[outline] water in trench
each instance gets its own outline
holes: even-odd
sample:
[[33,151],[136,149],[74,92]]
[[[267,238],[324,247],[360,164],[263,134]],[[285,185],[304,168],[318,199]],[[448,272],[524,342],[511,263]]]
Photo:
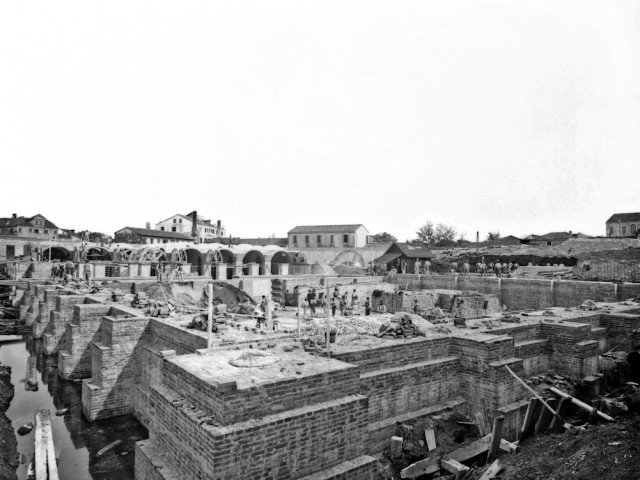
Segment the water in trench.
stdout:
[[[21,425],[34,421],[34,414],[37,409],[50,409],[53,436],[60,478],[67,480],[103,479],[134,480],[134,442],[148,437],[147,431],[133,416],[129,415],[93,422],[87,420],[81,412],[81,383],[59,379],[57,368],[57,355],[47,356],[42,353],[42,341],[25,334],[22,341],[0,344],[0,363],[11,367],[11,380],[14,386],[15,394],[6,413],[15,430],[21,462],[17,470],[19,480],[26,479],[28,465],[34,453],[34,430],[24,436],[18,436],[17,431]],[[38,390],[32,390],[25,381],[27,361],[31,355],[36,359]],[[98,457],[99,450],[117,440],[122,440],[118,445]],[[69,412],[63,416],[56,416],[55,411],[70,406]]]

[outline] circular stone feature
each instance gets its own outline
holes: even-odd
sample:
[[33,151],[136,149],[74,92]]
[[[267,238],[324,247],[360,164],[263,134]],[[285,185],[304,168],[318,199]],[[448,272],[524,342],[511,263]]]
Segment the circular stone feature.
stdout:
[[258,367],[262,367],[273,364],[281,360],[280,358],[269,352],[250,350],[245,350],[240,356],[229,361],[231,365],[242,368]]

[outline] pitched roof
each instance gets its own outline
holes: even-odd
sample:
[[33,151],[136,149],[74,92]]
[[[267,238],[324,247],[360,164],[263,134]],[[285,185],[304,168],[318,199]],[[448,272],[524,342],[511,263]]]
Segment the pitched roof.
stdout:
[[192,236],[181,233],[142,228],[130,227],[125,227],[115,232],[115,234],[121,233],[125,229],[130,231],[140,236],[156,238],[178,239],[179,240],[192,241]]
[[384,254],[395,253],[399,253],[409,258],[432,258],[436,255],[430,250],[426,244],[422,243],[402,243],[394,242]]
[[538,235],[532,234],[525,238],[525,240],[550,241],[566,240],[576,235],[569,232],[550,232],[543,235]]
[[297,226],[288,232],[288,234],[292,234],[333,233],[350,233],[354,232],[361,227],[367,229],[361,224],[349,224],[347,225],[328,225],[306,226]]
[[33,227],[34,225],[30,222],[36,217],[41,217],[44,221],[44,228],[57,228],[55,224],[50,221],[40,214],[35,215],[31,217],[18,216],[16,217],[6,217],[0,218],[0,227],[19,227],[17,226]]
[[622,222],[640,222],[640,212],[636,212],[632,213],[617,213],[612,215],[605,223]]

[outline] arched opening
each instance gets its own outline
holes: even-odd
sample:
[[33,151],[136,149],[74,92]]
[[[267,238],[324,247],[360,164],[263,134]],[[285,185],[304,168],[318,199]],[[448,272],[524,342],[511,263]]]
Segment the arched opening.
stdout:
[[60,247],[50,247],[52,248],[47,247],[42,254],[45,261],[52,260],[56,260],[63,261],[67,260],[69,256],[69,252],[66,248]]
[[287,265],[291,264],[289,255],[284,251],[279,251],[272,256],[271,260],[271,264],[270,266],[272,275],[279,275],[283,274],[288,273],[288,270],[284,271],[281,265],[285,264]]
[[190,264],[190,273],[195,273],[198,275],[203,275],[204,272],[203,267],[203,256],[199,250],[193,249],[185,249],[187,262]]
[[310,274],[310,267],[307,260],[306,256],[301,252],[294,252],[296,253],[289,252],[289,254],[291,261],[289,268],[289,274],[298,275]]
[[225,268],[225,272],[219,277],[222,279],[233,279],[236,256],[229,250],[224,248],[220,248],[216,250],[209,250],[206,255],[205,260],[211,267],[211,277],[215,279],[218,278],[218,268]]
[[265,260],[263,254],[257,250],[251,250],[244,254],[243,261],[243,275],[252,275],[250,264],[255,264],[259,265],[257,275],[263,275],[266,273],[264,272]]
[[90,261],[110,261],[111,257],[110,253],[105,249],[101,247],[90,247],[87,251],[87,259]]

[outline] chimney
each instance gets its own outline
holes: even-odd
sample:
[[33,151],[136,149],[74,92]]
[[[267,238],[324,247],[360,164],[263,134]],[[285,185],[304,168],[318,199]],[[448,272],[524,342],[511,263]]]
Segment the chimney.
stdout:
[[149,221],[147,221],[146,224],[146,229],[149,230],[151,229],[151,225]]
[[198,234],[197,225],[197,211],[195,210],[191,213],[192,219],[192,230],[191,234],[193,238],[197,238]]
[[476,243],[479,243],[479,231],[477,231],[476,234]]
[[217,227],[220,228],[221,228],[221,220],[217,220]]
[[15,213],[13,213],[12,216],[13,218],[17,218],[17,214]]

